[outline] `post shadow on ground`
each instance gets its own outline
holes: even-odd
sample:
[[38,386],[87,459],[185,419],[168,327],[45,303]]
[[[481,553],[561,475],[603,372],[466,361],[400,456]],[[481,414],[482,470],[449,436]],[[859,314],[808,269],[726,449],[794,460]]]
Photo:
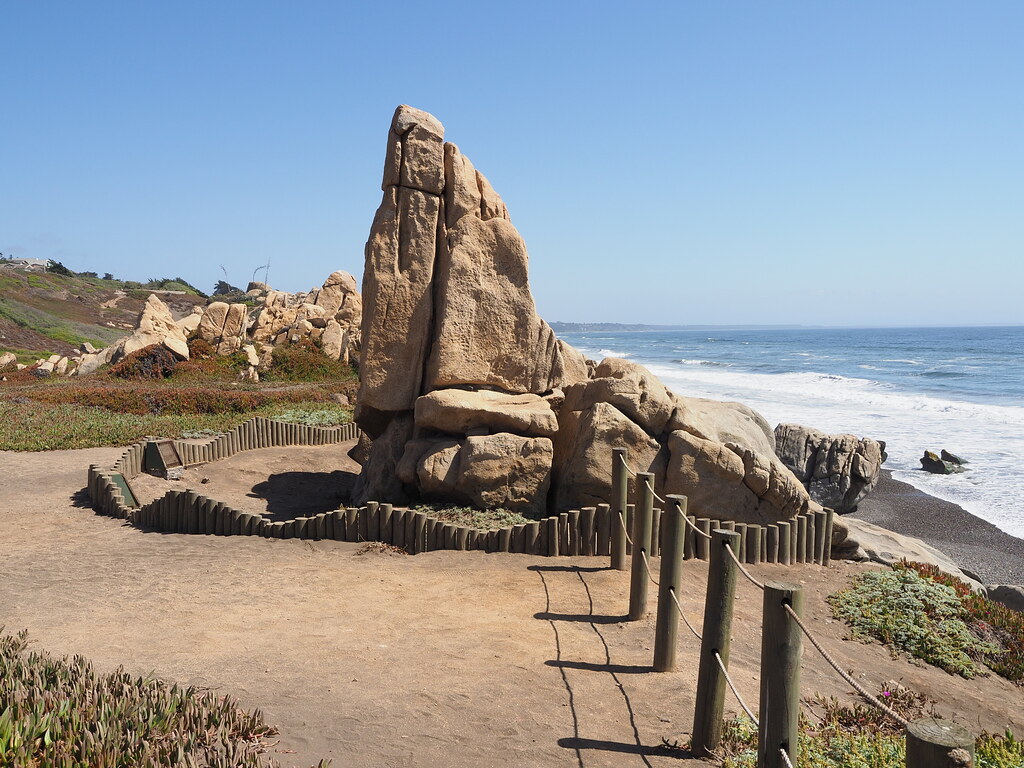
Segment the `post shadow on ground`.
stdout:
[[92,500],[87,487],[83,487],[83,488],[73,493],[69,498],[72,507],[90,509],[92,508]]
[[534,613],[534,618],[540,620],[579,623],[602,624],[616,624],[625,622],[628,618],[628,615],[606,615],[584,614],[563,614],[543,612]]
[[620,742],[572,737],[568,737],[557,740],[559,746],[579,752],[585,750],[595,750],[634,755],[667,757],[679,759],[690,759],[695,757],[689,750],[677,745],[666,742],[655,745],[647,745],[628,742]]
[[544,661],[545,665],[559,668],[609,673],[614,674],[644,674],[653,672],[654,668],[650,665],[626,665],[606,663],[602,664],[586,662],[555,659]]
[[545,572],[588,573],[601,572],[610,570],[610,566],[588,566],[588,567],[573,565],[530,565],[527,570],[538,572]]

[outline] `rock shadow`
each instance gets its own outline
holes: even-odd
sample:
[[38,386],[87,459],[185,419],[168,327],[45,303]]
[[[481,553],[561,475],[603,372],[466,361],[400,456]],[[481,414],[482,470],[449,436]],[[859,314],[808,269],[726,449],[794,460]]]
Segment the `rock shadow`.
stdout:
[[308,517],[324,512],[335,510],[345,505],[350,497],[357,475],[352,472],[337,470],[330,472],[283,472],[271,475],[264,481],[252,486],[249,497],[263,499],[266,503],[267,511],[263,516],[272,522],[292,520],[298,517]]

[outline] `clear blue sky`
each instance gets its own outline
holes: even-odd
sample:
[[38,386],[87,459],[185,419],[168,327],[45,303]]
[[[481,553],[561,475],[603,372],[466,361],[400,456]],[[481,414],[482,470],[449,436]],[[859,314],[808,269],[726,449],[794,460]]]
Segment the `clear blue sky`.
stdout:
[[308,289],[337,268],[361,275],[363,245],[377,204],[386,133],[394,106],[404,102],[432,112],[503,196],[531,252],[531,282],[542,314],[549,320],[679,323],[939,324],[1024,323],[1024,2],[849,2],[794,1],[635,3],[49,2],[5,2],[0,10],[0,251],[136,279],[179,275],[210,291],[224,266],[231,282],[244,286],[257,266],[271,260],[270,283],[287,290]]

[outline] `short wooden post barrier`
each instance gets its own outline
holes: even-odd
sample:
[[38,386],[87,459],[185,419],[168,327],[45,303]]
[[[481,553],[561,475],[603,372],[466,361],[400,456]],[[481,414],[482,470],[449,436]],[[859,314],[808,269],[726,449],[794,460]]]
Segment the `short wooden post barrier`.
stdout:
[[358,509],[354,508],[347,508],[345,511],[345,521],[346,541],[351,542],[355,542],[359,541],[358,521]]
[[709,549],[710,557],[701,644],[691,751],[698,757],[712,756],[721,743],[726,679],[715,655],[720,656],[724,665],[728,666],[731,637],[731,629],[737,574],[736,564],[724,549],[728,546],[734,549],[738,546],[738,533],[718,529],[713,531]]
[[626,570],[626,530],[625,526],[628,486],[628,477],[626,463],[628,451],[624,448],[614,448],[612,459],[612,486],[610,532],[610,564],[613,569],[622,571]]
[[648,583],[647,566],[645,562],[650,545],[653,522],[653,510],[654,498],[653,493],[654,473],[639,473],[637,477],[637,485],[640,493],[639,502],[635,511],[632,537],[634,544],[632,551],[631,576],[628,620],[635,621],[642,619],[647,615]]
[[547,523],[545,532],[548,545],[548,556],[553,557],[558,554],[558,517],[553,515],[546,520]]
[[379,540],[389,544],[393,544],[393,506],[388,503],[382,503],[379,508]]
[[656,507],[653,511],[652,522],[652,529],[650,547],[649,553],[651,557],[656,557],[660,556],[661,526],[662,514],[662,510]]
[[740,562],[746,562],[747,544],[747,524],[736,522],[733,529],[741,536],[738,543],[738,549],[735,553]]
[[923,718],[911,722],[906,729],[906,768],[971,768],[975,763],[975,740],[972,734],[963,726],[936,718]]
[[392,544],[397,547],[404,548],[406,544],[406,517],[407,511],[403,509],[395,509],[392,513]]
[[794,561],[798,563],[803,563],[807,562],[807,545],[808,523],[806,515],[800,515],[796,518],[797,526],[797,537],[796,554]]
[[457,528],[456,537],[456,550],[468,550],[469,533],[470,529],[464,525]]
[[630,503],[626,505],[625,524],[626,546],[625,553],[627,557],[632,554],[632,549],[631,532],[633,528],[633,521],[635,514],[635,505]]
[[800,585],[770,582],[764,586],[759,712],[758,755],[757,768],[787,768],[779,750],[785,750],[794,766],[799,764],[797,733],[799,715],[800,685],[800,665],[803,635],[800,628],[787,612],[785,606],[790,606],[797,615],[803,615],[803,591]]
[[682,568],[683,542],[686,524],[685,520],[687,500],[685,496],[675,495],[668,495],[665,524],[665,537],[662,545],[654,655],[654,669],[659,672],[674,671],[676,664],[676,651],[679,619],[673,596],[678,595]]
[[571,510],[567,513],[568,553],[573,556],[577,556],[581,554],[581,533],[579,521],[580,517],[580,510]]
[[710,539],[712,531],[712,520],[708,518],[698,518],[697,523],[697,528],[705,535],[696,537],[696,553],[697,559],[705,561],[709,560],[710,554]]
[[815,563],[821,565],[825,565],[825,551],[830,548],[826,543],[825,538],[827,523],[827,514],[824,510],[819,512],[814,512],[815,522],[816,539],[815,546]]
[[417,512],[414,516],[414,528],[413,539],[410,550],[412,554],[417,554],[424,551],[425,543],[426,527],[427,517],[425,513]]
[[541,554],[538,550],[538,541],[540,534],[540,523],[536,521],[527,524],[524,533],[524,551],[528,554]]
[[830,566],[831,557],[832,539],[834,524],[834,510],[826,507],[825,538],[825,543],[822,564],[826,567]]
[[595,549],[595,535],[594,526],[596,507],[585,507],[580,510],[580,517],[581,549],[579,554],[587,556],[592,556],[596,554]]
[[597,550],[596,554],[600,556],[606,556],[610,555],[610,505],[602,503],[598,505],[595,514],[595,523],[597,530]]

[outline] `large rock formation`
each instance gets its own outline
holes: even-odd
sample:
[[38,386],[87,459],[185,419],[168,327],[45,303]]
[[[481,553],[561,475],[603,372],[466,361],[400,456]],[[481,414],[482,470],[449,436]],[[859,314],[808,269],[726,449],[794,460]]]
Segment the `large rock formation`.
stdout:
[[829,435],[807,427],[793,424],[779,424],[775,430],[776,453],[781,460],[806,487],[812,499],[823,506],[832,508],[840,513],[852,511],[857,505],[877,484],[882,464],[886,458],[884,442],[847,434]]
[[84,355],[75,372],[80,375],[88,374],[105,364],[117,362],[126,356],[148,346],[161,344],[181,359],[189,359],[189,352],[185,333],[177,324],[169,308],[154,294],[150,294],[137,322],[137,326],[134,332],[99,352]]
[[764,419],[742,405],[681,397],[667,390],[653,373],[630,361],[609,358],[596,365],[557,338],[537,313],[529,287],[527,250],[499,195],[454,144],[444,142],[444,127],[431,115],[403,105],[395,113],[389,134],[380,204],[366,245],[363,295],[361,382],[356,419],[366,435],[352,454],[363,466],[355,499],[403,503],[415,499],[440,499],[537,513],[605,502],[610,492],[612,447],[625,446],[635,469],[654,472],[657,492],[686,493],[692,513],[758,523],[790,518],[812,504],[805,489],[774,455],[774,436]]

